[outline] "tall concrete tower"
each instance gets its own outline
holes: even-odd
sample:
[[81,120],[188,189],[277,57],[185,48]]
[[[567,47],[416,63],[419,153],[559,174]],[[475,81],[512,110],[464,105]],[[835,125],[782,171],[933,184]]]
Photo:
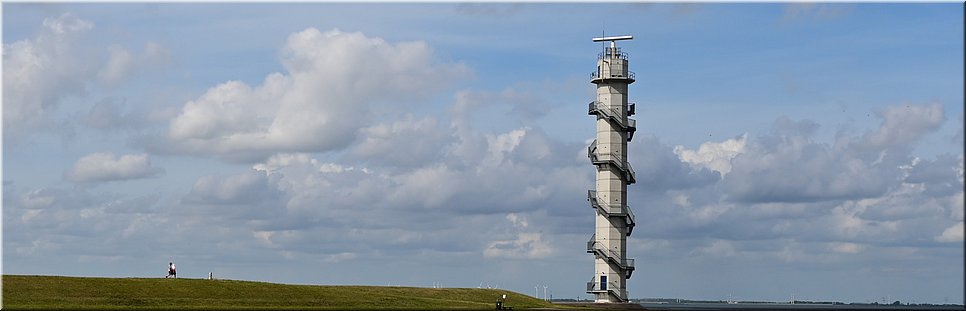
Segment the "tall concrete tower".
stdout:
[[591,82],[597,85],[596,100],[590,103],[588,113],[596,117],[596,139],[588,148],[588,156],[596,168],[596,190],[589,190],[587,199],[596,212],[596,226],[595,235],[587,242],[587,252],[595,255],[595,275],[587,285],[587,292],[595,295],[595,302],[623,302],[628,300],[626,282],[634,270],[634,260],[626,258],[626,238],[630,235],[635,224],[634,215],[626,204],[627,194],[627,185],[635,183],[635,174],[627,160],[627,143],[631,140],[636,129],[636,121],[627,117],[634,114],[634,103],[628,104],[628,85],[635,81],[634,73],[628,70],[628,58],[616,45],[616,41],[632,39],[632,36],[611,37],[594,38],[593,42],[610,42],[609,47],[604,47],[597,60],[597,70],[591,74]]

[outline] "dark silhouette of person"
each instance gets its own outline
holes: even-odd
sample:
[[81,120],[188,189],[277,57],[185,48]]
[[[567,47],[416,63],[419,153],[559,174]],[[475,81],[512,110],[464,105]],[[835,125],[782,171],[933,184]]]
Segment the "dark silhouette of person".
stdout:
[[168,275],[164,278],[167,278],[172,277],[177,278],[176,269],[175,264],[174,266],[173,262],[169,262],[168,273]]

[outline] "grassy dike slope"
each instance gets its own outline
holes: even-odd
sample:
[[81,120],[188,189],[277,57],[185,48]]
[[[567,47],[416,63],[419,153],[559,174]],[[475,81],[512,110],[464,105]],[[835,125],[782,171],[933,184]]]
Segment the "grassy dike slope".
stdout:
[[451,310],[455,309],[492,310],[498,297],[507,294],[506,305],[518,309],[555,307],[548,302],[510,291],[493,289],[449,288],[440,289],[407,287],[290,285],[247,281],[190,279],[140,278],[110,278],[4,275],[2,280],[3,309],[53,309],[57,308],[74,309],[358,309],[387,310],[418,309]]

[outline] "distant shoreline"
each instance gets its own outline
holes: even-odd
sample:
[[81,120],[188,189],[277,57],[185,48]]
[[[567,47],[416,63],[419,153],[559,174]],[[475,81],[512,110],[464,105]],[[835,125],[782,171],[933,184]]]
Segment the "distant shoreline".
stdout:
[[642,307],[648,310],[665,311],[685,311],[740,310],[765,310],[788,311],[799,311],[820,310],[824,311],[835,310],[915,310],[928,311],[951,310],[964,310],[964,306],[960,305],[911,305],[857,304],[842,304],[808,303],[795,304],[785,303],[641,303]]
[[863,310],[896,310],[931,311],[964,310],[964,306],[960,305],[886,305],[864,304],[827,304],[811,303],[801,304],[779,303],[736,303],[698,302],[676,303],[646,303],[610,304],[597,304],[590,302],[560,301],[554,303],[558,305],[599,310],[625,310],[629,311],[636,310],[667,311],[714,311],[719,310],[726,311],[749,310],[800,311],[831,311],[840,310],[844,311]]

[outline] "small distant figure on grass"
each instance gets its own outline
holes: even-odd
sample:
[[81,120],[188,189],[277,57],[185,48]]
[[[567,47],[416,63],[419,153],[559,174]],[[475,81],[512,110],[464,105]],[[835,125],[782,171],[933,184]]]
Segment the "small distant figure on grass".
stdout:
[[168,273],[168,275],[164,278],[167,278],[172,277],[177,278],[176,269],[175,264],[174,266],[173,262],[169,262]]

